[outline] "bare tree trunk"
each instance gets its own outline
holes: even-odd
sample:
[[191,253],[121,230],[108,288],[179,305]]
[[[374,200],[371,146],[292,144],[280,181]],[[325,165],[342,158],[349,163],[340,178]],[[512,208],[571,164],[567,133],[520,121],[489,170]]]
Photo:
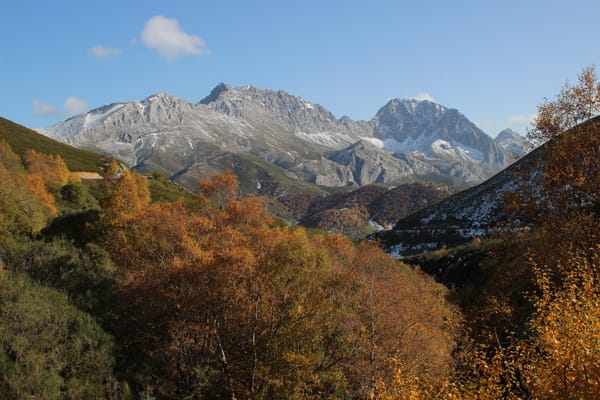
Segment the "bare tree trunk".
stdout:
[[228,383],[229,389],[231,395],[231,399],[234,400],[236,399],[233,383],[233,380],[231,375],[229,366],[225,352],[220,338],[219,331],[219,323],[215,318],[214,322],[214,326],[216,338],[218,343],[224,368]]

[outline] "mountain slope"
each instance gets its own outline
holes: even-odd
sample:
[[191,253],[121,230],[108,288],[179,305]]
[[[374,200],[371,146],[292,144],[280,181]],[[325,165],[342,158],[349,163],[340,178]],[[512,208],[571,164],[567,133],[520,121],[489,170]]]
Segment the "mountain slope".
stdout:
[[[526,170],[533,174],[539,158],[544,150],[543,147],[535,150],[483,183],[453,195],[439,203],[426,208],[398,221],[392,230],[376,234],[375,237],[383,243],[389,253],[395,256],[407,255],[444,247],[453,247],[467,242],[477,237],[485,237],[490,236],[502,229],[508,217],[503,208],[503,196],[508,191],[516,189]],[[520,220],[521,225],[527,222]]]
[[41,153],[52,154],[59,154],[71,171],[80,171],[101,172],[103,165],[109,161],[109,157],[96,153],[76,148],[54,140],[4,118],[0,117],[0,140],[6,141],[16,153],[22,156],[27,149],[33,149]]
[[373,231],[387,228],[397,220],[413,213],[429,205],[434,204],[448,197],[452,190],[448,185],[437,184],[411,183],[392,187],[376,184],[366,185],[350,192],[334,193],[324,198],[313,199],[311,203],[303,212],[297,224],[307,227],[340,232],[352,238],[363,238],[365,234]]

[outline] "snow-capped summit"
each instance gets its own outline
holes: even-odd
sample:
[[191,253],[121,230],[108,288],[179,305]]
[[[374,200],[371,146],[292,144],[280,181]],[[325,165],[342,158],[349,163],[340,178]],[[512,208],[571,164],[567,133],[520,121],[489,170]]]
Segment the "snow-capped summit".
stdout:
[[492,139],[477,127],[456,109],[449,109],[432,101],[409,99],[393,99],[380,109],[371,121],[374,128],[374,136],[382,140],[386,148],[397,153],[410,153],[427,159],[461,163],[466,162],[472,165],[479,165],[475,170],[471,169],[472,180],[481,179],[495,170],[496,171],[507,165],[507,161],[504,151],[496,145]]

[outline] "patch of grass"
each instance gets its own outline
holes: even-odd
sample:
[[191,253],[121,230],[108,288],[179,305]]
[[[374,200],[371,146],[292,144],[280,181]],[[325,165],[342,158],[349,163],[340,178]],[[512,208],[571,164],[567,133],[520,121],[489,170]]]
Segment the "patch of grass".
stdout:
[[149,179],[149,186],[152,201],[164,201],[171,202],[183,197],[185,204],[192,204],[195,200],[195,196],[192,192],[180,185],[171,181],[164,179]]

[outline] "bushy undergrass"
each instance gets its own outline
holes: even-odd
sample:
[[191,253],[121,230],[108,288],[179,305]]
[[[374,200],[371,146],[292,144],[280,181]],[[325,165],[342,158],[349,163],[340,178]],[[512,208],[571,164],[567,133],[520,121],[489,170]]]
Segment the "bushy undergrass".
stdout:
[[447,285],[459,288],[479,277],[483,260],[490,254],[501,247],[503,240],[499,238],[494,238],[484,239],[476,238],[469,243],[450,248],[444,248],[406,257],[402,260],[411,265],[418,266],[424,271],[436,277],[437,280]]

